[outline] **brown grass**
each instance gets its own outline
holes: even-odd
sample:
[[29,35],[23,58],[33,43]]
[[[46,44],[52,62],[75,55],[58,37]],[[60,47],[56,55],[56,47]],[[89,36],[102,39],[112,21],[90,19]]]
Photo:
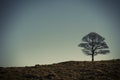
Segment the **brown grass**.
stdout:
[[34,66],[22,67],[10,67],[4,68],[6,67],[0,67],[0,80],[120,80],[120,59],[115,59],[117,60],[100,61],[96,61],[93,63],[89,61],[72,61],[64,62],[56,64],[48,65],[40,65],[38,64]]

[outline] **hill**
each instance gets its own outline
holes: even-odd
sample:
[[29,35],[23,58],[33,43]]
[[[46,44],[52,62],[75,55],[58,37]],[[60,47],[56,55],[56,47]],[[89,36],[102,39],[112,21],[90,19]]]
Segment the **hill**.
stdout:
[[37,64],[34,66],[26,67],[28,66],[24,67],[0,67],[0,80],[120,80],[120,59],[115,59],[117,60],[100,61],[96,61],[93,63],[89,61],[73,61],[63,62],[55,64],[47,65],[41,65]]

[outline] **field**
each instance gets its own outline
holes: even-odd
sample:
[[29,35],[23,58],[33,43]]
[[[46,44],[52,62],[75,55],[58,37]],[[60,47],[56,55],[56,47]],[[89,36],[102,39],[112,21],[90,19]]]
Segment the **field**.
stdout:
[[70,61],[64,62],[48,65],[41,65],[37,64],[34,66],[18,67],[0,67],[0,80],[120,80],[120,59],[116,59],[116,60],[97,61],[93,62],[93,63],[90,61]]

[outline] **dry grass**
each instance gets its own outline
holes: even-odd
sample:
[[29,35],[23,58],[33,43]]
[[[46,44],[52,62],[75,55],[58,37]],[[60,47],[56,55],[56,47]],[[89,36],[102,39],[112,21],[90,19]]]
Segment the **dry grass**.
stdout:
[[87,61],[72,61],[64,62],[56,64],[48,65],[38,65],[38,64],[34,66],[28,67],[11,67],[3,68],[5,67],[0,67],[0,80],[120,80],[120,59],[116,59],[118,60],[101,61],[95,61],[94,63]]

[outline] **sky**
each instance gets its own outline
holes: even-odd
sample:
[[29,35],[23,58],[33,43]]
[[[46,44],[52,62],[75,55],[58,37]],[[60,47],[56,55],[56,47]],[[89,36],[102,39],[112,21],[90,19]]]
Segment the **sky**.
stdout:
[[118,0],[0,0],[0,66],[32,66],[36,64],[50,64],[67,61],[91,61],[91,56],[87,56],[80,50],[83,48],[78,47],[78,44],[82,42],[82,37],[91,32],[96,32],[105,38],[105,40],[109,47],[110,53],[105,55],[99,55],[95,56],[95,60],[102,60],[119,59],[120,57],[119,48],[120,42],[120,36],[119,38],[120,30],[120,1]]

